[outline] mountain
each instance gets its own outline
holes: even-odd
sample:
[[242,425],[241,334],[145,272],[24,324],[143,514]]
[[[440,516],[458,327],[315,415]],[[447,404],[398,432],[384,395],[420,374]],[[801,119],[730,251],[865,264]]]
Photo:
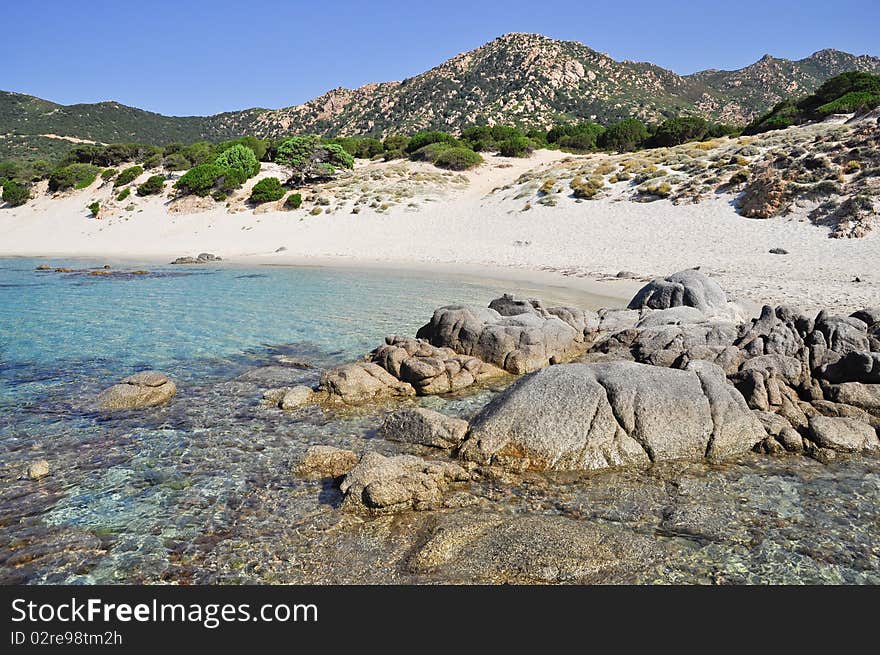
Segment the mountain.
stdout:
[[848,70],[880,72],[880,58],[825,49],[797,62],[768,56],[745,68],[733,71],[707,70],[684,77],[650,63],[615,60],[580,43],[556,40],[536,34],[512,33],[458,56],[417,76],[400,81],[368,84],[356,89],[337,88],[303,104],[275,110],[257,108],[205,117],[169,117],[111,102],[65,106],[21,94],[0,91],[0,160],[11,153],[34,156],[51,140],[57,148],[60,143],[45,134],[104,142],[139,141],[152,143],[189,142],[200,139],[219,140],[245,134],[267,137],[306,132],[339,135],[371,134],[380,135],[430,128],[456,130],[470,124],[499,122],[545,127],[557,121],[590,119],[604,123],[632,115],[649,121],[677,113],[695,114],[726,122],[745,123],[784,98],[811,93],[827,78]]

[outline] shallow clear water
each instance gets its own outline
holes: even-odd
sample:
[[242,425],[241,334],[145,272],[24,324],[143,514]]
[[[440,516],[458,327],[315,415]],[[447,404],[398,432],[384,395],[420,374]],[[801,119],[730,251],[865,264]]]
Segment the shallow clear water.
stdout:
[[[53,583],[134,582],[386,582],[499,581],[475,555],[428,573],[410,568],[407,558],[450,515],[428,512],[365,521],[339,510],[339,492],[328,482],[304,481],[291,473],[291,466],[310,444],[326,444],[391,453],[405,448],[375,437],[383,408],[333,415],[315,408],[289,413],[259,406],[263,390],[278,385],[315,382],[323,368],[361,357],[393,332],[412,335],[438,305],[462,302],[483,304],[515,286],[461,278],[348,269],[269,267],[242,269],[223,264],[188,268],[147,266],[150,275],[93,276],[86,273],[36,272],[40,260],[0,259],[0,582]],[[620,531],[624,540],[649,537],[658,553],[644,569],[614,573],[595,581],[650,582],[879,582],[880,470],[877,460],[844,459],[827,466],[799,457],[771,458],[751,455],[721,468],[691,465],[550,479],[485,480],[470,490],[481,502],[461,515],[547,517]],[[177,396],[165,406],[135,413],[100,414],[90,405],[96,393],[123,377],[147,367],[167,372],[180,384]],[[493,393],[487,390],[471,395],[414,401],[466,417],[477,411]],[[23,476],[29,462],[48,459],[52,474],[36,483]],[[49,263],[84,269],[104,262],[58,262]],[[542,581],[543,571],[523,571],[518,579]]]

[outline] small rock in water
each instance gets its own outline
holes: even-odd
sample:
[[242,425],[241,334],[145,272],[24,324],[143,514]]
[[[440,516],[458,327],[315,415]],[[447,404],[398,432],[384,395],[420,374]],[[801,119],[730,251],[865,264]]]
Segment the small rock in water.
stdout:
[[141,409],[161,404],[167,401],[176,394],[176,384],[163,374],[156,371],[143,371],[125,379],[100,393],[97,399],[99,406],[105,410],[134,409]]
[[40,265],[35,268],[36,271],[49,271],[53,270],[53,267],[46,265]]
[[413,408],[400,410],[389,415],[385,420],[380,431],[387,440],[412,443],[446,449],[450,449],[461,443],[464,439],[468,429],[468,423],[464,420],[444,415],[438,412],[422,408]]
[[771,254],[782,255],[786,255],[790,253],[786,250],[782,248],[774,248],[768,251]]
[[355,452],[330,446],[319,445],[310,447],[295,468],[295,473],[304,477],[319,478],[336,478],[347,474],[358,464],[358,457]]
[[291,388],[285,393],[280,402],[281,408],[286,410],[295,409],[311,403],[314,399],[315,393],[310,387],[302,385],[298,385]]
[[44,458],[43,460],[39,460],[30,464],[27,470],[27,477],[32,480],[39,480],[49,475],[50,471],[49,464]]
[[858,283],[862,282],[861,278],[859,277],[855,277],[853,280],[854,283]]
[[111,266],[109,265],[105,265],[104,264],[103,269],[107,270],[111,269]]
[[288,250],[287,247],[283,246],[281,246],[275,250],[275,254],[276,253],[284,252]]

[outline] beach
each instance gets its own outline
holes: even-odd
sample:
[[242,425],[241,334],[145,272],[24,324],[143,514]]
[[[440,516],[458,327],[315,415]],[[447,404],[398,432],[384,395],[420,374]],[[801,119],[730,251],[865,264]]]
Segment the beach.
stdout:
[[[96,220],[84,208],[88,198],[110,196],[97,180],[91,188],[54,197],[43,195],[24,206],[0,211],[0,256],[83,257],[165,262],[183,255],[212,252],[232,264],[320,265],[428,269],[437,267],[491,277],[515,276],[569,288],[588,287],[591,294],[627,298],[639,284],[613,277],[625,270],[641,281],[695,266],[712,275],[737,300],[755,303],[790,304],[809,311],[828,304],[848,311],[878,302],[876,263],[880,258],[880,241],[874,233],[860,239],[829,239],[827,228],[815,226],[799,215],[762,220],[745,218],[736,213],[731,194],[718,194],[700,203],[673,204],[666,199],[648,203],[628,202],[613,193],[587,202],[546,206],[536,203],[525,211],[523,200],[513,200],[501,190],[527,171],[534,173],[567,157],[562,152],[539,151],[529,159],[490,157],[482,167],[466,173],[467,185],[439,192],[414,208],[401,202],[381,211],[365,209],[356,214],[344,210],[322,215],[239,207],[233,212],[219,203],[210,209],[188,214],[171,211],[165,197],[136,198],[137,210]],[[390,164],[373,162],[362,165],[379,171]],[[264,171],[247,185],[277,171],[265,166]],[[784,256],[768,252],[776,247],[788,251]]]

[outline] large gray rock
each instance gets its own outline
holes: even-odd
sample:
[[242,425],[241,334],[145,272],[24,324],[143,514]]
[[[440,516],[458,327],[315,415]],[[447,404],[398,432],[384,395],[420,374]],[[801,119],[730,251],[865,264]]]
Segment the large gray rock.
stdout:
[[393,513],[409,509],[422,510],[438,509],[444,505],[443,494],[453,482],[470,480],[468,473],[456,463],[431,461],[408,455],[389,457],[373,452],[366,452],[358,463],[346,476],[340,486],[346,505],[357,509],[364,509],[376,514]]
[[96,399],[101,409],[112,410],[141,409],[162,404],[171,399],[176,394],[176,385],[172,380],[162,373],[155,371],[143,371],[126,378],[119,383],[101,392]]
[[326,393],[331,401],[337,401],[346,404],[359,404],[367,402],[385,400],[397,397],[414,396],[416,392],[413,386],[399,380],[377,364],[370,362],[357,362],[338,367],[325,372],[322,376],[319,385],[319,391]]
[[384,345],[371,352],[371,360],[386,370],[394,377],[412,386],[419,395],[423,395],[454,392],[475,384],[487,382],[507,375],[504,371],[473,356],[458,354],[450,348],[436,347],[425,341],[405,337],[388,336]]
[[818,376],[832,383],[857,382],[875,384],[880,384],[880,352],[863,352],[851,351],[833,363],[823,365],[815,372]]
[[384,438],[394,441],[417,444],[445,449],[453,448],[463,441],[468,429],[467,421],[422,408],[409,408],[397,411],[387,416],[382,425],[380,431]]
[[[504,316],[494,309],[460,305],[437,308],[430,322],[418,330],[417,337],[437,347],[450,349],[459,354],[472,356],[515,374],[530,372],[551,364],[567,360],[586,349],[584,330],[587,325],[595,326],[598,321],[581,310],[579,317],[569,308],[559,312],[567,321],[548,310],[525,311],[511,316]],[[511,311],[512,298],[504,303],[504,311]]]
[[490,404],[473,420],[469,436],[460,449],[463,458],[483,463],[508,463],[549,470],[581,470],[680,459],[700,460],[705,457],[716,458],[749,450],[766,436],[765,431],[736,389],[727,384],[722,369],[708,362],[691,362],[686,370],[669,369],[628,362],[556,365],[520,380]]
[[727,303],[726,295],[719,285],[698,270],[688,269],[663,278],[656,278],[639,290],[628,305],[628,309],[641,309],[646,308],[663,310],[683,305],[693,307],[704,314],[709,315],[722,311]]
[[863,410],[875,416],[880,416],[880,384],[865,384],[854,382],[847,383],[823,385],[823,390],[827,400],[837,403],[850,405]]
[[880,441],[874,428],[853,418],[836,418],[821,416],[811,418],[809,424],[810,439],[820,447],[843,452],[880,452]]

